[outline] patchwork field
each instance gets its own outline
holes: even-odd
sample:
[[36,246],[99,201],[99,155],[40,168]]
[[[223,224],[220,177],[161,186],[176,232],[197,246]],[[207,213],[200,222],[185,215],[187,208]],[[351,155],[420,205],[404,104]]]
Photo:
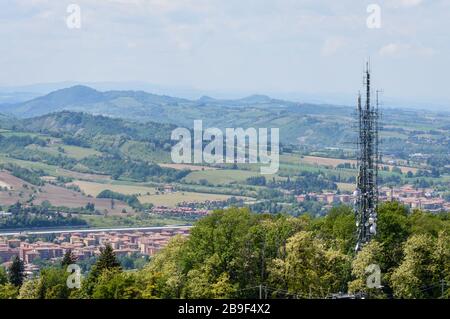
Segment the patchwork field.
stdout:
[[0,181],[0,187],[3,188],[9,188],[12,187],[8,184],[2,181]]
[[0,154],[0,164],[5,163],[9,163],[17,165],[27,169],[37,170],[41,170],[49,176],[58,177],[56,176],[70,177],[75,179],[86,180],[93,180],[101,182],[107,182],[111,179],[109,175],[105,175],[89,173],[86,173],[64,169],[53,165],[49,165],[44,163],[38,162],[27,161],[18,159],[11,158],[4,155]]
[[24,184],[29,184],[24,181],[10,174],[9,172],[3,170],[1,171],[0,172],[0,185],[3,187],[7,186],[6,187],[10,189],[17,189],[21,188]]
[[33,202],[35,204],[40,204],[47,199],[53,206],[63,206],[71,208],[75,208],[84,207],[88,203],[93,203],[96,209],[103,213],[106,210],[109,214],[120,215],[124,208],[127,212],[133,212],[134,210],[123,202],[115,200],[113,209],[111,206],[111,199],[99,199],[86,196],[74,191],[52,185],[47,185],[42,188],[43,192],[39,194]]
[[[175,192],[173,193],[169,193],[150,195],[139,196],[138,198],[141,203],[151,203],[156,206],[161,206],[174,207],[178,204],[184,202],[203,202],[208,200],[211,201],[226,200],[232,196],[228,195],[216,194],[203,193],[187,192]],[[236,196],[237,199],[241,197]]]
[[254,176],[260,176],[259,172],[252,171],[236,170],[211,170],[209,171],[196,171],[191,173],[184,178],[185,181],[189,183],[197,183],[201,181],[201,180],[205,180],[209,183],[214,184],[229,184],[233,183],[244,182],[248,178]]
[[352,192],[356,189],[356,185],[355,184],[347,183],[336,183],[338,187],[339,190],[344,191]]
[[[158,192],[156,188],[143,185],[133,184],[98,183],[78,180],[70,184],[76,185],[86,194],[94,197],[104,190],[108,189],[115,192],[130,195],[137,195],[139,200],[142,204],[151,203],[156,206],[162,206],[173,207],[183,202],[200,202],[220,200],[226,200],[233,196],[229,195],[195,192],[180,191],[163,193],[165,192]],[[241,198],[246,199],[248,198],[236,196],[236,198]]]
[[120,215],[123,208],[129,212],[133,212],[133,209],[126,204],[120,201],[115,201],[114,208],[111,208],[111,199],[99,199],[87,196],[75,191],[49,184],[45,184],[44,186],[35,186],[23,180],[16,177],[5,171],[0,171],[0,183],[9,186],[9,190],[0,190],[0,206],[8,206],[18,202],[24,203],[31,202],[36,205],[42,204],[42,202],[47,201],[54,206],[63,206],[71,208],[78,208],[86,206],[87,203],[93,203],[96,209],[103,213],[106,209],[111,214]]
[[186,164],[166,163],[158,163],[158,165],[162,167],[171,168],[179,170],[183,170],[186,169],[193,171],[200,171],[215,170],[218,168],[213,167],[197,165],[190,164]]
[[[337,165],[346,163],[355,164],[356,166],[357,160],[347,159],[329,158],[314,156],[303,156],[287,155],[280,155],[280,160],[282,163],[297,164],[301,164],[301,163],[314,166],[320,166],[336,168]],[[404,166],[397,166],[401,169],[402,173],[406,173],[409,171],[416,173],[418,169],[416,168]],[[391,170],[394,166],[393,165],[383,164],[383,166],[388,166]]]
[[101,153],[93,149],[80,147],[76,146],[56,144],[49,146],[30,145],[25,148],[34,151],[40,151],[55,156],[61,155],[62,156],[67,156],[79,160],[89,156],[100,155]]
[[120,193],[128,195],[134,195],[132,194],[140,195],[144,195],[148,193],[153,194],[156,192],[155,188],[144,186],[123,184],[101,183],[91,182],[78,180],[68,184],[73,184],[78,186],[86,195],[90,195],[96,197],[100,193],[105,190],[109,190]]

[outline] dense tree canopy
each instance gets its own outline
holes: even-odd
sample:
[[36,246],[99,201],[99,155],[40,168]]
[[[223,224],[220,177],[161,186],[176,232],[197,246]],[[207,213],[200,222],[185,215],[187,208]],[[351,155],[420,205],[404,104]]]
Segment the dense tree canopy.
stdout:
[[[256,214],[245,208],[234,208],[219,210],[196,222],[188,237],[176,236],[139,271],[123,271],[110,246],[106,246],[89,273],[85,274],[81,289],[67,289],[64,283],[68,274],[62,269],[43,269],[39,278],[25,281],[20,291],[5,283],[1,284],[0,293],[7,297],[30,298],[257,298],[261,296],[272,298],[325,298],[337,292],[363,293],[370,298],[427,298],[450,297],[450,220],[448,214],[434,215],[418,211],[410,212],[397,203],[384,203],[379,210],[379,235],[355,256],[354,247],[355,222],[351,209],[344,206],[333,208],[327,216],[314,218],[307,215],[296,217],[284,215]],[[379,286],[368,286],[369,276],[378,268],[381,274]]]

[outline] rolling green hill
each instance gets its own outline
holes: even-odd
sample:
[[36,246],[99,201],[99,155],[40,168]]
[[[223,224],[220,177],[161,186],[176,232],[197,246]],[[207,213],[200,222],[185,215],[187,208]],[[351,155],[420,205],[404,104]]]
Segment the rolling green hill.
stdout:
[[[227,127],[279,127],[281,143],[304,147],[310,152],[330,148],[353,149],[355,142],[353,108],[344,106],[307,104],[275,99],[262,95],[256,95],[234,100],[223,100],[205,96],[197,100],[192,100],[152,94],[141,91],[111,91],[101,92],[85,86],[75,86],[70,88],[59,90],[23,103],[0,106],[0,112],[24,119],[18,125],[30,130],[74,135],[78,138],[89,140],[98,147],[102,145],[113,145],[124,150],[140,146],[129,142],[128,137],[138,143],[148,142],[156,144],[160,142],[167,143],[170,136],[170,131],[174,126],[192,127],[194,120],[202,119],[204,127],[217,127],[223,129]],[[396,157],[406,159],[413,153],[438,154],[449,154],[449,140],[450,114],[445,112],[430,112],[426,111],[383,108],[383,117],[382,148],[384,153]],[[104,115],[90,118],[86,115],[78,115],[66,111],[90,113],[92,115]],[[337,157],[342,154],[332,154]]]

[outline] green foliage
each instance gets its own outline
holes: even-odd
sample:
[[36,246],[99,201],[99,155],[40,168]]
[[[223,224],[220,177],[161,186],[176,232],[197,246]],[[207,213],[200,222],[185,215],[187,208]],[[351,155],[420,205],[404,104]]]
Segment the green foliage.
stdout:
[[386,296],[383,291],[377,288],[369,288],[367,284],[367,279],[370,274],[368,266],[373,265],[378,265],[380,268],[382,276],[381,281],[381,286],[386,286],[387,283],[384,275],[386,270],[383,261],[383,257],[384,253],[382,245],[375,240],[364,246],[353,261],[352,264],[352,268],[351,272],[354,279],[348,285],[349,292],[354,293],[361,292],[372,298],[382,298]]
[[320,192],[323,190],[337,190],[337,185],[333,182],[325,178],[322,173],[303,171],[294,178],[287,178],[287,180],[275,181],[268,182],[268,186],[272,188],[278,189],[280,188],[294,191],[295,194],[304,194],[308,192]]
[[8,272],[8,279],[11,284],[19,288],[22,284],[25,276],[24,271],[24,262],[17,256],[16,256],[12,259],[12,263],[9,267]]
[[0,266],[0,285],[3,285],[7,283],[8,282],[8,278],[6,270],[4,267]]
[[104,269],[98,279],[92,294],[92,299],[132,299],[141,298],[141,291],[138,286],[136,274],[132,273],[123,272],[116,268],[109,269]]
[[143,255],[136,253],[132,253],[134,254],[128,255],[120,256],[117,258],[121,266],[124,270],[131,270],[142,269],[148,262],[149,258],[147,255]]
[[[0,293],[9,298],[54,298],[87,298],[104,299],[159,298],[258,298],[260,289],[271,298],[324,298],[336,292],[364,293],[368,298],[386,298],[392,296],[399,298],[431,298],[450,297],[450,288],[444,284],[450,282],[450,251],[449,214],[432,215],[417,211],[410,213],[398,203],[387,203],[380,206],[379,215],[380,228],[384,231],[368,244],[355,256],[353,251],[355,228],[352,210],[345,206],[336,207],[325,217],[312,218],[307,215],[295,217],[281,215],[255,214],[246,209],[231,208],[226,210],[218,210],[196,222],[188,237],[176,236],[141,269],[132,272],[122,271],[121,262],[124,268],[137,267],[133,260],[143,260],[137,256],[117,259],[111,246],[106,246],[82,282],[82,289],[69,291],[65,283],[68,275],[63,268],[51,268],[43,269],[39,278],[25,281],[20,290],[4,284],[0,287]],[[369,288],[367,284],[372,265],[379,265],[381,272],[381,288]],[[72,259],[67,255],[64,260]]]
[[187,273],[186,280],[186,284],[183,290],[183,297],[188,298],[211,298],[215,299],[226,298],[230,298],[235,295],[238,285],[237,283],[233,284],[230,280],[230,276],[226,271],[217,276],[217,267],[220,267],[220,263],[219,256],[216,254],[206,260],[204,264],[197,269],[192,269]]
[[408,216],[408,212],[406,207],[397,202],[386,202],[381,204],[378,210],[378,229],[376,238],[378,242],[382,243],[385,253],[385,260],[383,260],[388,270],[398,265],[402,257],[402,245],[407,239],[411,233],[411,225]]
[[412,233],[417,234],[429,234],[435,237],[437,237],[439,233],[444,230],[450,231],[450,224],[445,219],[446,214],[432,214],[428,213],[418,210],[414,210],[409,216],[410,225]]
[[31,119],[25,119],[20,124],[20,128],[26,130],[45,133],[62,136],[64,142],[70,145],[74,145],[86,147],[88,146],[101,147],[100,143],[103,136],[122,136],[125,140],[130,139],[147,142],[162,146],[166,143],[172,143],[170,140],[170,133],[174,126],[152,122],[144,123],[126,121],[122,119],[103,116],[96,116],[85,113],[76,112],[62,111],[63,112],[49,114]]
[[341,205],[330,209],[327,215],[323,218],[315,220],[315,230],[334,247],[346,254],[352,252],[355,246],[356,242],[354,234],[356,233],[356,228],[354,214],[353,210],[348,206]]
[[43,227],[72,226],[85,226],[87,223],[83,220],[79,218],[70,216],[63,216],[61,213],[50,210],[49,205],[46,205],[44,200],[41,206],[24,207],[19,202],[9,207],[8,210],[12,215],[0,219],[0,229],[34,228]]
[[17,298],[18,292],[18,287],[12,284],[3,284],[5,285],[0,285],[0,299],[13,299]]
[[344,291],[346,284],[346,275],[350,266],[350,258],[344,254],[336,250],[326,248],[325,243],[321,240],[316,238],[312,232],[304,231],[300,231],[288,240],[286,247],[286,257],[274,259],[270,265],[270,283],[277,288],[274,293],[275,297],[280,292],[286,289],[289,294],[297,296],[301,298],[324,298],[332,292],[340,291]]
[[40,279],[30,279],[25,281],[24,282],[19,291],[19,293],[17,297],[19,299],[39,299],[39,295],[40,295],[39,291]]
[[151,180],[155,180],[167,182],[176,181],[181,179],[191,172],[187,170],[177,170],[169,168],[163,168],[155,164],[136,160],[125,159],[118,156],[90,156],[81,160],[80,163],[92,169],[93,171],[105,174],[111,174],[114,179],[125,178],[143,182]]
[[281,216],[259,215],[253,214],[247,209],[232,208],[225,211],[217,211],[197,222],[188,239],[176,238],[158,255],[150,262],[149,266],[142,271],[148,283],[147,296],[160,296],[164,298],[177,298],[181,297],[198,298],[258,297],[258,292],[254,287],[268,280],[269,274],[267,270],[269,262],[278,256],[284,256],[284,249],[280,249],[294,233],[306,227],[308,223],[307,217],[297,218]]
[[61,264],[63,268],[67,267],[68,265],[75,264],[77,260],[76,256],[75,256],[71,250],[67,250],[62,259]]
[[121,267],[110,244],[107,244],[105,247],[100,249],[100,255],[95,263],[92,267],[87,279],[83,282],[83,286],[84,290],[87,295],[92,296],[96,285],[103,272],[109,270],[121,271]]
[[108,269],[119,268],[120,270],[120,265],[116,258],[115,254],[111,245],[107,244],[105,247],[100,249],[100,255],[95,265],[97,271],[103,271],[104,269]]
[[3,169],[9,170],[13,176],[14,176],[28,182],[33,185],[40,186],[44,185],[43,181],[40,179],[40,175],[42,175],[42,172],[37,172],[18,166],[13,164],[7,163],[8,164],[4,164],[0,165],[0,168]]
[[186,277],[183,266],[186,250],[186,239],[180,236],[175,236],[161,252],[154,257],[141,273],[143,283],[143,296],[146,298],[181,298],[181,291]]
[[39,299],[67,299],[70,294],[70,290],[67,285],[66,281],[69,273],[65,271],[65,268],[47,268],[40,271],[40,278],[36,290],[37,295]]
[[[18,126],[40,131],[45,130],[78,138],[102,135],[115,135],[117,130],[125,135],[136,138],[143,134],[146,139],[168,140],[172,129],[171,125],[152,123],[147,124],[137,123],[128,123],[123,120],[66,111],[58,113],[48,114],[52,112],[72,109],[98,114],[106,114],[114,118],[128,118],[139,122],[152,120],[161,123],[173,123],[179,126],[190,127],[193,119],[201,114],[203,119],[208,119],[206,126],[223,128],[227,125],[243,127],[252,127],[257,123],[263,123],[267,127],[282,127],[280,138],[282,144],[295,143],[300,137],[306,146],[323,147],[344,147],[353,130],[348,124],[352,117],[352,108],[327,105],[302,104],[299,108],[298,103],[265,97],[251,97],[235,100],[217,100],[213,99],[191,100],[132,91],[120,91],[100,92],[84,86],[76,86],[56,91],[44,96],[23,103],[3,106],[3,111],[22,117],[46,115],[22,121]],[[385,128],[386,137],[382,141],[387,154],[405,158],[412,153],[437,154],[428,160],[429,164],[437,165],[444,168],[448,162],[448,141],[445,135],[449,126],[449,117],[444,113],[393,109],[384,111],[384,119],[391,126]],[[433,143],[429,143],[429,138],[420,138],[421,134],[434,134]],[[336,155],[342,154],[342,150],[327,151]],[[80,125],[86,129],[86,133],[80,132]],[[437,158],[441,153],[443,158]]]
[[404,248],[404,257],[398,268],[393,273],[391,279],[395,297],[403,298],[436,298],[442,295],[440,280],[447,280],[450,276],[449,268],[450,260],[450,237],[444,233],[440,233],[438,239],[426,234],[419,234],[411,236],[406,242]]
[[108,198],[123,201],[129,205],[131,207],[135,209],[142,209],[142,206],[138,199],[136,195],[127,195],[116,192],[114,192],[110,190],[104,190],[98,194],[96,198]]
[[248,178],[247,177],[246,182],[249,185],[265,186],[266,184],[266,178],[263,176],[253,176]]

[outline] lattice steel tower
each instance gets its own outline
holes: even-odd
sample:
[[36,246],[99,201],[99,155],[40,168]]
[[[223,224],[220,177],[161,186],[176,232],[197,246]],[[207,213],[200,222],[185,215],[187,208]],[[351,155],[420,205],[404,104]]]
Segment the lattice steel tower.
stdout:
[[364,77],[365,95],[365,102],[363,106],[360,92],[358,98],[357,112],[358,126],[358,138],[357,147],[358,151],[357,160],[358,173],[357,182],[357,187],[354,193],[355,200],[354,207],[356,217],[357,235],[357,243],[355,249],[357,252],[376,235],[377,225],[378,185],[377,187],[378,173],[378,165],[380,161],[379,148],[379,115],[378,90],[376,93],[376,101],[374,106],[372,106],[371,97],[371,75],[369,63],[367,63]]

